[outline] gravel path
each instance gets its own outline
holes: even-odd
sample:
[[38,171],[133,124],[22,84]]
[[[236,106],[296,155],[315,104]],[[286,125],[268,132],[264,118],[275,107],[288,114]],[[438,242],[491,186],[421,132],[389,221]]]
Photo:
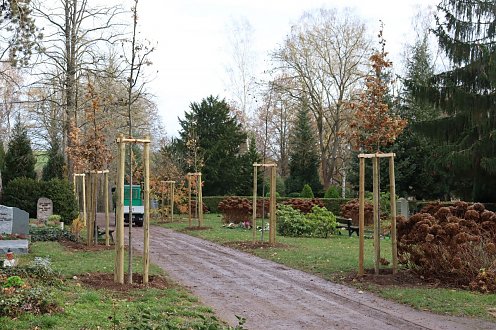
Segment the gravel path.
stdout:
[[[368,293],[361,293],[356,289],[333,283],[319,278],[249,254],[164,228],[152,226],[150,230],[150,241],[151,261],[161,267],[176,281],[186,287],[204,303],[214,308],[218,316],[232,325],[237,325],[236,315],[246,317],[246,329],[436,329],[496,329],[496,324],[474,319],[442,316],[414,310],[406,306],[387,301]],[[142,251],[142,228],[134,228],[135,248]]]

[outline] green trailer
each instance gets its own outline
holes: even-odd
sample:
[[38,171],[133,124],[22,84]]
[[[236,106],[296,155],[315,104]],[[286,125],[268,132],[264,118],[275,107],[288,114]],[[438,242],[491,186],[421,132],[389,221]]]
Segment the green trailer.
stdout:
[[[144,218],[144,206],[142,188],[140,185],[132,185],[132,208],[133,226],[143,227]],[[124,223],[127,224],[129,223],[129,204],[130,190],[130,185],[124,185]],[[114,212],[115,210],[115,199],[116,197],[115,192],[115,188],[112,188],[114,204]]]

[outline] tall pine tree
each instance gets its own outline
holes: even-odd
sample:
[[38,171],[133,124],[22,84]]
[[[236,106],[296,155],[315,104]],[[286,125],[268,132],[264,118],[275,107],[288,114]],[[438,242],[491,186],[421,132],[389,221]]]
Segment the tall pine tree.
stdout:
[[287,192],[301,192],[305,184],[309,184],[314,192],[320,191],[323,188],[320,182],[318,173],[319,159],[317,152],[317,144],[311,128],[308,109],[304,107],[298,111],[297,116],[290,139],[289,164],[290,173],[286,183]]
[[437,27],[434,31],[440,46],[451,63],[451,68],[434,76],[429,86],[417,86],[417,96],[428,99],[443,112],[443,116],[424,125],[425,130],[442,143],[438,151],[446,166],[452,170],[459,178],[468,178],[471,183],[471,188],[461,192],[461,197],[479,201],[493,200],[496,181],[496,7],[495,1],[479,0],[445,0],[438,6]]
[[11,139],[8,145],[8,149],[5,156],[5,169],[2,177],[4,186],[7,186],[9,181],[15,178],[19,177],[36,178],[35,167],[36,161],[31,148],[31,144],[26,128],[22,125],[19,115],[14,126]]
[[185,119],[178,120],[181,126],[180,137],[177,142],[179,150],[188,154],[188,171],[201,171],[205,182],[203,192],[206,196],[232,194],[236,193],[236,182],[239,178],[240,170],[240,147],[246,140],[247,135],[242,130],[241,124],[237,122],[236,118],[230,114],[230,109],[227,103],[217,97],[210,96],[198,103],[194,102],[190,105],[191,111],[185,113]]

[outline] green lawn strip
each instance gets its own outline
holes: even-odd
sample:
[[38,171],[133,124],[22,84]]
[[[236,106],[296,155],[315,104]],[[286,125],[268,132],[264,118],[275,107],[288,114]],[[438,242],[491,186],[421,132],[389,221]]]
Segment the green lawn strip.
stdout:
[[[346,274],[358,270],[358,247],[359,241],[356,236],[348,237],[347,232],[343,230],[342,235],[334,235],[326,239],[318,238],[301,238],[277,236],[276,242],[286,244],[288,247],[276,247],[268,249],[255,249],[247,251],[257,256],[277,262],[293,268],[317,275],[325,279],[336,281],[342,280]],[[418,309],[431,311],[436,313],[463,316],[471,316],[483,318],[493,322],[496,318],[488,311],[496,307],[496,294],[480,294],[462,290],[455,290],[439,288],[400,287],[371,285],[363,285],[363,283],[356,283],[358,287],[374,291],[379,295],[414,307]],[[188,223],[187,219],[182,219],[173,223],[159,224],[162,226],[219,243],[239,241],[251,241],[253,231],[239,228],[233,229],[222,227],[220,214],[206,214],[204,226],[210,227],[210,230],[185,230]],[[373,268],[373,239],[365,239],[365,268]],[[389,239],[381,240],[381,255],[391,262],[391,243]],[[260,240],[261,232],[257,231],[257,240]],[[264,240],[269,241],[267,232]],[[380,266],[384,268],[390,268],[390,266]],[[262,224],[259,219],[258,225]]]
[[[62,284],[45,288],[63,310],[63,312],[46,315],[34,315],[26,313],[15,319],[0,316],[0,329],[33,329],[37,327],[44,329],[98,329],[125,329],[133,325],[141,328],[174,329],[223,329],[227,328],[225,324],[216,319],[211,309],[200,304],[197,299],[178,286],[165,289],[135,289],[125,292],[116,292],[103,289],[94,289],[82,286],[71,277],[79,274],[95,272],[113,272],[114,251],[82,252],[74,252],[66,250],[56,242],[38,242],[31,245],[31,254],[21,258],[20,262],[25,263],[37,256],[50,256],[53,268],[60,271],[66,279]],[[163,274],[162,270],[153,264],[149,274]],[[141,272],[139,257],[135,260],[135,271]]]
[[496,294],[484,294],[462,290],[458,290],[445,288],[431,288],[427,289],[415,288],[411,288],[407,289],[395,287],[387,287],[379,289],[379,294],[387,299],[391,299],[411,306],[420,310],[428,310],[437,313],[461,316],[480,317],[494,322],[496,318],[488,314],[488,310],[496,308]]

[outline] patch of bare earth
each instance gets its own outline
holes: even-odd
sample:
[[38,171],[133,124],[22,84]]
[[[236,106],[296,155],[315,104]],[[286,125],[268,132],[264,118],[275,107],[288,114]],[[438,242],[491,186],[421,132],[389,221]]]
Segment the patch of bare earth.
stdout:
[[279,243],[270,244],[269,242],[261,241],[250,242],[248,241],[235,241],[233,242],[227,242],[223,244],[225,246],[235,248],[240,250],[247,251],[258,249],[283,248],[289,248],[289,245],[285,244]]
[[60,244],[63,245],[66,250],[73,251],[97,251],[112,250],[116,247],[112,244],[109,246],[104,245],[106,244],[92,245],[88,246],[88,245],[82,242],[77,242],[66,240],[60,241]]
[[165,277],[157,275],[149,276],[149,281],[147,285],[143,284],[143,275],[138,273],[133,273],[133,283],[129,284],[127,281],[128,278],[126,274],[124,284],[114,282],[114,273],[103,273],[97,272],[95,273],[88,273],[77,276],[78,280],[85,285],[97,289],[105,289],[120,292],[125,292],[136,289],[151,288],[164,289],[172,287],[173,285],[169,283]]

